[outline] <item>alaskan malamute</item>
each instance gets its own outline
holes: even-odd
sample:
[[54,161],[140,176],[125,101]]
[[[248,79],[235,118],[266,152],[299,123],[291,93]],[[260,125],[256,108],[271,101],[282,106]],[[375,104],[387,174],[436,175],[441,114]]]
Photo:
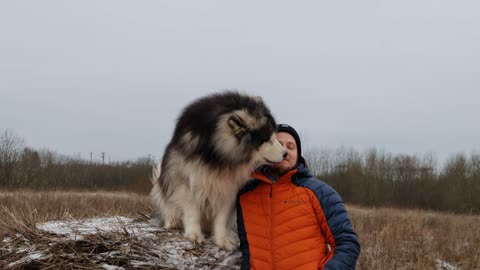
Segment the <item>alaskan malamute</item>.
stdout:
[[237,192],[248,179],[252,171],[261,164],[281,161],[288,154],[275,137],[276,123],[269,110],[260,97],[243,94],[233,91],[214,94],[198,99],[185,108],[177,121],[173,136],[164,153],[161,164],[153,176],[154,185],[150,195],[155,209],[154,219],[165,228],[169,228],[183,225],[185,237],[196,242],[201,242],[205,239],[202,231],[212,231],[213,239],[218,246],[231,250],[235,248],[235,240],[232,229],[234,224],[234,208]]

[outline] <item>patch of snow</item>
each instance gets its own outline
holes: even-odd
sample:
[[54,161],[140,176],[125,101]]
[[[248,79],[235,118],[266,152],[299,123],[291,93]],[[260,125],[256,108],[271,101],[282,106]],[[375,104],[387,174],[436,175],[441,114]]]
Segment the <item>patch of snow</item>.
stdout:
[[107,270],[126,270],[122,267],[114,266],[106,264],[103,264],[102,267]]
[[9,237],[5,237],[2,242],[4,243],[8,243],[6,244],[11,243],[12,239]]
[[36,252],[32,254],[30,254],[26,257],[28,257],[28,259],[32,260],[36,260],[41,258],[45,255],[44,254],[40,252]]
[[462,268],[453,265],[448,263],[445,261],[438,259],[435,260],[436,270],[462,270]]
[[[104,233],[113,231],[117,231],[121,230],[124,224],[129,224],[133,223],[133,220],[129,218],[118,216],[112,217],[95,218],[79,220],[70,220],[52,221],[44,223],[38,224],[37,223],[36,227],[41,230],[60,235],[66,235],[72,240],[78,240],[82,238],[82,235],[88,235],[100,233]],[[131,229],[131,233],[136,233],[135,228]]]
[[132,219],[120,216],[114,217],[107,217],[67,221],[52,221],[36,225],[37,228],[54,234],[63,235],[67,235],[72,240],[81,240],[83,235],[90,235],[99,233],[116,232],[124,232],[139,238],[147,237],[148,238],[152,237],[154,232],[156,232],[162,229],[145,222],[134,222]]
[[35,251],[33,252],[25,257],[24,257],[19,260],[9,264],[7,268],[11,268],[19,264],[20,264],[34,260],[37,260],[41,258],[47,258],[50,256],[47,256],[41,252],[37,251]]
[[6,247],[1,247],[0,250],[2,252],[10,253],[12,252],[12,248],[8,247],[12,244],[12,239],[9,237],[5,237],[2,242]]

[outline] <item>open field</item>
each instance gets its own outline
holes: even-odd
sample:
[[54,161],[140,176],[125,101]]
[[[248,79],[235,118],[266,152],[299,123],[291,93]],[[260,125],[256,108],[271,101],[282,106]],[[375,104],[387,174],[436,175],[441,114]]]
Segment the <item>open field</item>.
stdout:
[[359,269],[480,269],[480,216],[457,215],[416,210],[406,210],[386,208],[371,208],[349,207],[348,209],[355,229],[360,239],[362,251],[357,265]]
[[[361,255],[357,264],[357,269],[480,269],[480,216],[456,215],[451,214],[416,210],[403,210],[388,208],[366,208],[349,205],[348,209],[354,226],[359,236],[362,248]],[[17,233],[33,234],[37,236],[39,240],[44,239],[32,231],[34,224],[54,220],[72,220],[95,217],[118,216],[137,218],[143,214],[149,214],[148,200],[146,196],[132,193],[108,192],[71,192],[53,191],[49,192],[18,191],[14,192],[0,192],[0,251],[6,244],[4,239]],[[0,252],[0,269],[7,266],[8,254]],[[108,239],[97,239],[104,242],[100,245],[92,245],[105,248]],[[99,265],[86,267],[85,269],[104,269]],[[42,267],[28,269],[42,269],[47,266],[43,263]],[[132,241],[132,238],[126,238],[122,236],[125,241]],[[142,245],[143,250],[149,246]],[[70,269],[75,269],[75,267],[64,267]],[[93,237],[90,241],[96,241]]]

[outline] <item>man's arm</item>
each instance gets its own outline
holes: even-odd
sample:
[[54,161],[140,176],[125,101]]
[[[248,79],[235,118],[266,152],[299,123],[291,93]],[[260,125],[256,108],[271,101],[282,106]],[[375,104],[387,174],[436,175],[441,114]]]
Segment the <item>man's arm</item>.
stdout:
[[343,202],[339,194],[332,188],[326,184],[317,180],[322,185],[317,185],[313,190],[319,203],[317,211],[317,218],[322,229],[326,236],[328,243],[332,249],[333,254],[324,266],[324,270],[338,270],[340,269],[351,270],[355,269],[357,259],[360,253],[360,246],[357,235],[354,231]]

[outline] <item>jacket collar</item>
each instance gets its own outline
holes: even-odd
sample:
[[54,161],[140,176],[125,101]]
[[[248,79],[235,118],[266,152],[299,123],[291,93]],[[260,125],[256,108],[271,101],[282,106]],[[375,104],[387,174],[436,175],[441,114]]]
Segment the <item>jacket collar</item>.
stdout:
[[300,157],[300,159],[299,163],[296,168],[293,169],[283,175],[275,181],[272,181],[265,173],[266,166],[262,166],[258,168],[251,175],[251,177],[260,180],[269,184],[278,183],[282,183],[289,182],[294,175],[296,175],[300,177],[310,177],[312,176],[309,170],[303,157]]
[[293,169],[280,177],[280,178],[275,181],[272,181],[264,172],[260,170],[256,170],[256,171],[252,173],[251,177],[260,180],[269,184],[277,183],[281,183],[288,182],[295,173],[297,173],[298,170],[297,169]]

